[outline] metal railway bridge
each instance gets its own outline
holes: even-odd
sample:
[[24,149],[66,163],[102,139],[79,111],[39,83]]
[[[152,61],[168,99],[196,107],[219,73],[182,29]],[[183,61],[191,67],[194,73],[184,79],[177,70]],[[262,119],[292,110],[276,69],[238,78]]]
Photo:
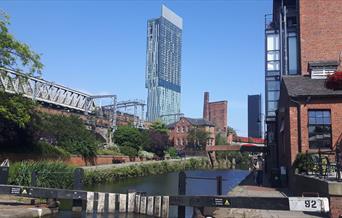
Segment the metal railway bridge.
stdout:
[[[134,108],[134,125],[138,127],[143,127],[144,119],[144,109],[145,103],[141,100],[124,101],[118,102],[116,95],[91,95],[49,81],[10,70],[4,68],[0,68],[0,89],[8,93],[17,94],[21,94],[26,97],[44,104],[46,106],[60,108],[70,112],[74,112],[86,115],[86,117],[95,116],[109,121],[109,125],[107,127],[115,131],[116,125],[117,110],[129,108]],[[102,106],[98,102],[105,99],[109,100],[110,104]],[[138,107],[142,113],[138,116]],[[91,123],[90,121],[85,123]]]

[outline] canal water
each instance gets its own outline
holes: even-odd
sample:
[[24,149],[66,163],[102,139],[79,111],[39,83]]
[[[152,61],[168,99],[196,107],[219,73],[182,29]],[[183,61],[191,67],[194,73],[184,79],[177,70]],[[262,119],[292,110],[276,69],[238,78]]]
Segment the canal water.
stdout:
[[[117,181],[107,184],[101,184],[85,187],[86,190],[102,192],[125,193],[129,190],[133,190],[139,192],[145,192],[149,195],[177,195],[178,191],[178,173],[175,172],[162,175],[143,177],[139,177],[127,179],[121,181]],[[248,175],[248,171],[244,170],[192,170],[186,171],[186,175],[190,177],[203,177],[216,178],[216,176],[223,176],[222,188],[223,194],[225,194],[238,184]],[[186,195],[216,195],[216,180],[191,179],[187,179],[186,190]],[[114,216],[119,218],[130,217],[137,217],[144,218],[148,216],[140,215],[126,215],[123,214]],[[71,213],[67,211],[61,211],[56,217],[72,217]],[[177,217],[177,207],[171,207],[170,212],[170,217]],[[186,208],[186,217],[191,217],[192,213],[192,208]],[[114,217],[113,215],[109,215],[101,216],[97,215],[97,217]],[[95,215],[85,215],[84,213],[83,217],[96,217]]]

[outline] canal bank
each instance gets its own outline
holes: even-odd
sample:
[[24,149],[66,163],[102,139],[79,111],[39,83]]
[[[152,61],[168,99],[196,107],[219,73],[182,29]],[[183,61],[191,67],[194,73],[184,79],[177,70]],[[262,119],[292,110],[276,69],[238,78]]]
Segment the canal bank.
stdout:
[[[159,161],[149,161],[137,163],[129,163],[115,164],[94,166],[82,167],[85,171],[85,176],[84,181],[86,185],[96,184],[100,184],[109,183],[115,181],[129,178],[149,176],[166,174],[166,173],[183,171],[185,170],[208,169],[213,169],[208,159],[203,157],[192,157],[194,158],[179,159]],[[228,169],[231,167],[229,162],[221,161],[214,169]]]

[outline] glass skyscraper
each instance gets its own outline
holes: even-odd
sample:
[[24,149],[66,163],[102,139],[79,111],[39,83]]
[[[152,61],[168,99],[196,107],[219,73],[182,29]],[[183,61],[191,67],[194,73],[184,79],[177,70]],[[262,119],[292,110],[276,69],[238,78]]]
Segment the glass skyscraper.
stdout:
[[172,11],[163,5],[162,8],[162,17],[155,19],[148,20],[147,31],[147,59],[145,81],[146,79],[145,86],[148,90],[147,109],[147,121],[153,121],[159,119],[168,124],[179,120],[180,112],[181,82],[181,58],[182,36],[182,18],[177,15]]

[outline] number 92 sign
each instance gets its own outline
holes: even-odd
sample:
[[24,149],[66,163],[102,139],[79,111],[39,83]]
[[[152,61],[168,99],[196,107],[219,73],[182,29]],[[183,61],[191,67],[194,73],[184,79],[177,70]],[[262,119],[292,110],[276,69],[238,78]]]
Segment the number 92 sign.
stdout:
[[321,212],[329,212],[329,203],[328,198],[314,197],[289,197],[289,202],[290,210],[293,211],[302,211]]

